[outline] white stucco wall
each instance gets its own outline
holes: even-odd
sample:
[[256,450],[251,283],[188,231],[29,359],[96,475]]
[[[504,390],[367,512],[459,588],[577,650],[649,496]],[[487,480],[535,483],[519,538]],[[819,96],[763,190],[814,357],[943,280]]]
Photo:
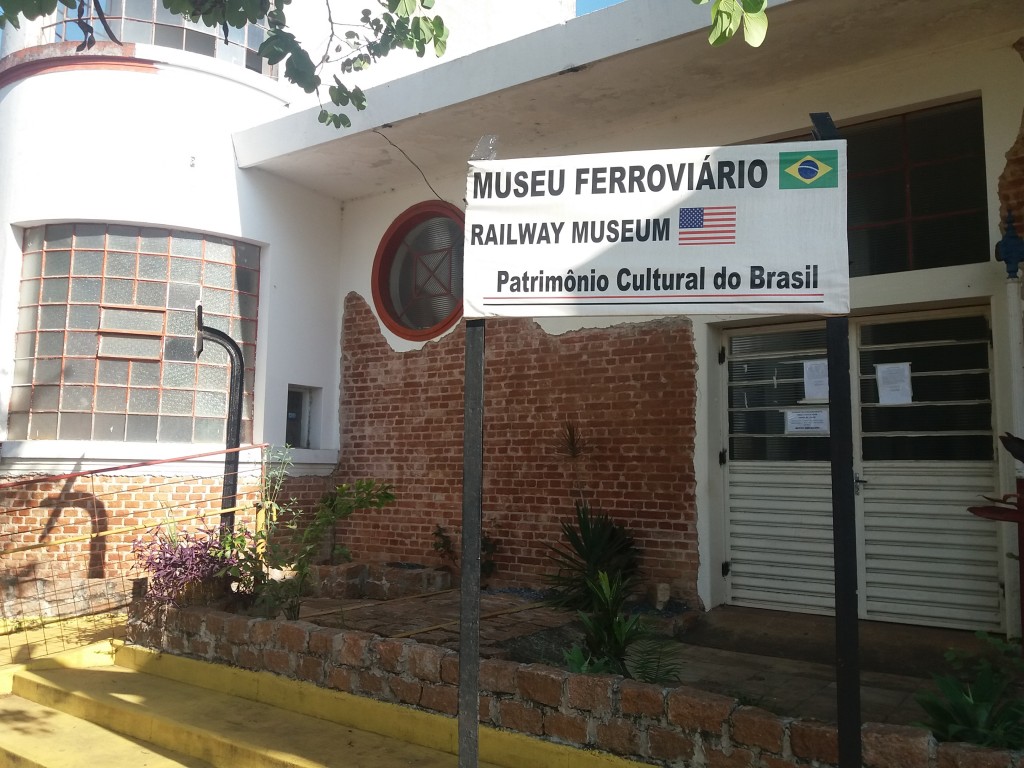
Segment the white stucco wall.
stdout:
[[[289,382],[336,393],[338,386],[338,339],[340,324],[336,294],[340,269],[334,245],[340,233],[340,205],[259,171],[245,172],[236,169],[230,131],[280,113],[284,103],[275,84],[253,73],[212,60],[155,48],[149,52],[177,62],[160,64],[155,71],[90,68],[41,74],[14,82],[0,92],[0,274],[0,440],[5,460],[33,457],[89,457],[108,465],[123,460],[194,453],[193,447],[168,445],[127,447],[117,443],[5,442],[17,312],[22,227],[50,222],[83,221],[136,224],[185,229],[250,241],[262,246],[254,440],[284,444],[286,395]],[[337,407],[326,407],[322,415],[319,450],[304,452],[295,460],[334,465],[338,440]]]

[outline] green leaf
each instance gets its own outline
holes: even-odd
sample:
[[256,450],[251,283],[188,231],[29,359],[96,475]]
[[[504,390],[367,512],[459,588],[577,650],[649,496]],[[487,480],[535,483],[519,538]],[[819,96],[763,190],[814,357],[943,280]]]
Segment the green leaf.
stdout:
[[417,12],[417,0],[388,0],[388,5],[389,11],[396,14],[401,17],[406,18],[412,17]]
[[743,18],[743,29],[744,39],[747,44],[753,47],[758,47],[764,42],[768,28],[768,17],[763,11],[759,13],[746,13]]
[[737,3],[737,0],[715,0],[712,10],[712,26],[708,40],[714,47],[729,41],[734,35],[742,22],[743,14]]
[[428,10],[432,9],[435,3],[435,0],[421,0],[421,5],[424,10]]
[[742,11],[747,14],[759,14],[764,12],[767,6],[767,0],[741,0]]

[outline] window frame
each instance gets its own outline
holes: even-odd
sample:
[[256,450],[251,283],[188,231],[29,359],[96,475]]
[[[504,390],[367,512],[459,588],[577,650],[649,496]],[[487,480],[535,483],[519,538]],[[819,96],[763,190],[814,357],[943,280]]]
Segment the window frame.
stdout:
[[434,218],[446,218],[454,222],[464,233],[465,221],[464,212],[452,204],[439,200],[432,200],[415,204],[398,215],[381,238],[374,258],[371,276],[372,298],[377,315],[390,331],[401,338],[412,341],[426,341],[439,337],[449,330],[463,317],[463,296],[459,293],[455,307],[444,319],[427,328],[413,329],[406,326],[399,321],[388,297],[388,284],[397,249],[412,230],[424,222]]

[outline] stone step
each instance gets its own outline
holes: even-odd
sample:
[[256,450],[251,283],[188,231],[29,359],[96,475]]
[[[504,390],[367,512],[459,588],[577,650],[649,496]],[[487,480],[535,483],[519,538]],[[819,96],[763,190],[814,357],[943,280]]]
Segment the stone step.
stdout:
[[[13,694],[150,745],[152,750],[172,750],[215,766],[265,768],[314,768],[343,765],[347,768],[454,768],[459,763],[455,755],[389,738],[283,708],[119,666],[78,669],[48,669],[18,672],[13,681]],[[134,761],[99,761],[88,758],[89,765],[141,765]]]
[[143,743],[84,720],[18,696],[9,695],[0,697],[0,765],[15,768],[65,768],[82,765],[141,768],[173,768],[183,766],[190,768],[209,768],[209,762]]

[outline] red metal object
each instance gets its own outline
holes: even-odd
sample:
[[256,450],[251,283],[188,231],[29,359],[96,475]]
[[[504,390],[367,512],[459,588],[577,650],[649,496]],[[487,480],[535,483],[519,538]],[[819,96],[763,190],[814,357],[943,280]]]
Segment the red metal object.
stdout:
[[[1016,523],[1017,530],[1018,557],[1024,556],[1024,479],[1017,477],[1016,484],[1015,506],[1008,506],[1010,497],[1003,497],[1008,505],[988,505],[968,508],[969,512],[981,518],[1003,522]],[[1024,567],[1021,567],[1021,561],[1018,561],[1020,614],[1023,628],[1024,626]]]

